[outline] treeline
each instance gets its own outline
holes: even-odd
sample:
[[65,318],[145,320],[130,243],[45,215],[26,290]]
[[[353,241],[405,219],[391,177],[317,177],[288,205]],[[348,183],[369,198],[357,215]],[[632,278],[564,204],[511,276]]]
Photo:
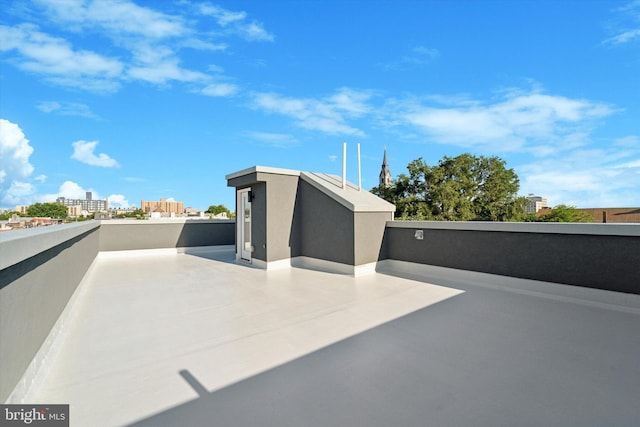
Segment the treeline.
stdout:
[[591,218],[587,215],[583,215],[570,206],[561,205],[543,215],[527,214],[526,209],[527,201],[526,197],[518,196],[519,186],[519,179],[514,170],[506,167],[506,162],[498,157],[476,156],[467,153],[454,157],[446,156],[434,166],[429,165],[420,157],[407,165],[408,174],[400,174],[389,187],[380,186],[373,188],[371,192],[394,204],[396,208],[395,218],[402,220],[480,221],[537,221],[560,222],[585,222]]

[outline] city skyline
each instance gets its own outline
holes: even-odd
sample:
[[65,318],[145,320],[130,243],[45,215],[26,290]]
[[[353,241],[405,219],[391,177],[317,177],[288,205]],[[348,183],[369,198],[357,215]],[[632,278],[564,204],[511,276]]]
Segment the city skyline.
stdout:
[[510,1],[228,2],[81,1],[73,4],[51,0],[16,2],[1,0],[0,135],[0,208],[54,200],[58,197],[81,198],[88,190],[114,207],[136,206],[140,200],[178,200],[200,209],[220,203],[234,210],[234,190],[226,187],[225,174],[255,165],[341,174],[342,142],[348,142],[348,179],[357,183],[356,144],[361,143],[363,188],[367,190],[377,185],[385,146],[392,177],[406,172],[407,163],[421,156],[430,164],[464,153],[502,157],[520,178],[520,195],[534,194],[547,198],[549,205],[568,204],[580,207],[640,206],[640,1],[570,1],[514,2]]

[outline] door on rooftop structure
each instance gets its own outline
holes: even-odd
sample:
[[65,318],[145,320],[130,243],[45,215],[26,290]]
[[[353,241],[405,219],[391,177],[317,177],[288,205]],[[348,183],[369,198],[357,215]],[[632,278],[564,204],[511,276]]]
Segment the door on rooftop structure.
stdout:
[[239,248],[240,258],[247,261],[251,261],[252,244],[251,243],[251,189],[247,188],[239,191],[240,218],[239,225]]

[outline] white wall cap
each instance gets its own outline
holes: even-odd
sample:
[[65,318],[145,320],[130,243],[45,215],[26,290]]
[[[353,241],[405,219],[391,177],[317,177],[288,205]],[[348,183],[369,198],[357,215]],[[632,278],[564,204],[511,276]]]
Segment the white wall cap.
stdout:
[[40,253],[72,239],[86,232],[96,229],[100,226],[100,221],[91,220],[83,222],[17,230],[0,233],[0,270],[2,270]]
[[473,221],[402,221],[396,220],[386,222],[386,227],[393,228],[428,229],[457,230],[478,231],[503,232],[541,233],[562,234],[605,235],[610,235],[640,237],[640,224],[600,223],[568,223],[534,222],[495,222]]
[[287,169],[277,168],[262,166],[254,166],[249,168],[226,175],[224,179],[228,180],[236,178],[254,173],[265,173],[281,175],[298,176],[300,175],[300,171]]

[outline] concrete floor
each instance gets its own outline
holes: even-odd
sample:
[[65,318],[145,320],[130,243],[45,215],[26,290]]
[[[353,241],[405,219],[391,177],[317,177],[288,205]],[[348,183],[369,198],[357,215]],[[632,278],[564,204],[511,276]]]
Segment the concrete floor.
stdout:
[[[64,333],[57,354],[52,355],[31,394],[25,401],[31,402],[71,404],[71,426],[107,426],[126,425],[192,401],[200,396],[226,387],[319,350],[327,346],[461,293],[460,290],[379,274],[356,278],[348,276],[294,268],[277,271],[266,271],[235,264],[233,250],[212,248],[180,254],[168,250],[101,253],[81,284],[73,316]],[[189,422],[152,422],[151,425],[188,426]]]
[[67,331],[65,341],[29,402],[71,403],[71,426],[251,426],[566,426],[639,425],[640,415],[640,297],[447,269],[386,266],[386,272],[358,278],[299,269],[268,272],[234,264],[231,251],[176,254],[151,251],[109,254],[96,262],[84,280],[77,304],[77,314]]

